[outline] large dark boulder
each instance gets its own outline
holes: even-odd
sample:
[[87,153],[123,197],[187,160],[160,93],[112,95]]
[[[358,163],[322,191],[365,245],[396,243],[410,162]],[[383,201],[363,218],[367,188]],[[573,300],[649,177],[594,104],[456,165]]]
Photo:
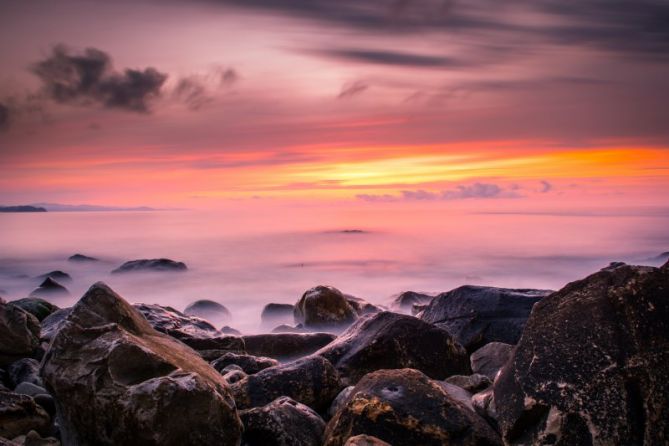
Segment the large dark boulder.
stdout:
[[71,311],[71,307],[67,307],[55,311],[41,321],[40,339],[44,341],[49,342],[55,335],[60,328]]
[[187,271],[187,267],[183,262],[179,262],[169,259],[162,258],[158,259],[144,259],[128,261],[112,271],[113,274],[135,272],[180,272]]
[[438,295],[431,302],[421,315],[421,319],[427,322],[438,325],[446,329],[470,352],[490,342],[503,342],[511,344],[516,344],[520,338],[524,326],[534,304],[551,292],[546,290],[524,289],[512,289],[466,285]]
[[188,347],[168,336],[156,331],[139,312],[104,284],[98,283],[90,288],[74,307],[53,340],[42,366],[41,373],[48,390],[56,399],[61,433],[64,444],[91,445],[196,445],[205,444],[238,445],[241,433],[241,424],[235,409],[235,405],[223,377]]
[[31,356],[37,348],[39,344],[40,327],[39,322],[34,316],[19,307],[6,303],[0,302],[0,367],[6,366],[18,359]]
[[241,354],[229,352],[212,362],[212,366],[218,371],[220,372],[228,366],[233,364],[238,366],[247,374],[253,374],[270,367],[274,367],[280,364],[276,359],[265,357],[260,357],[247,354]]
[[30,430],[35,430],[44,435],[50,433],[51,421],[50,417],[42,407],[36,404],[32,397],[11,392],[0,390],[0,437],[10,438],[14,438],[20,435],[27,434]]
[[197,300],[186,307],[183,313],[188,316],[195,316],[209,321],[217,325],[221,325],[231,318],[231,313],[225,306],[217,302],[210,300]]
[[306,327],[311,329],[334,330],[340,330],[355,321],[358,317],[358,312],[349,302],[342,292],[333,287],[327,286],[317,286],[306,291],[294,307],[294,318],[296,323],[301,323]]
[[289,324],[293,322],[293,313],[294,305],[289,304],[269,303],[263,309],[261,313],[261,325],[264,327],[271,327],[283,324]]
[[281,397],[264,406],[242,411],[240,417],[244,425],[243,444],[247,446],[321,446],[325,427],[325,423],[321,417],[310,408],[287,397]]
[[499,371],[506,363],[512,354],[514,346],[509,344],[498,342],[491,342],[473,352],[470,357],[470,363],[473,372],[487,376],[493,381]]
[[244,341],[247,353],[257,356],[264,356],[285,361],[294,359],[308,355],[314,352],[333,341],[337,336],[327,333],[275,333],[271,334],[249,335],[241,337]]
[[656,445],[669,443],[669,263],[660,269],[626,265],[598,272],[584,279],[571,283],[543,300],[535,306],[513,355],[496,380],[494,388],[494,402],[501,431],[507,444],[602,445]]
[[68,296],[69,292],[66,287],[65,287],[50,277],[47,277],[39,286],[30,293],[29,297],[33,298],[44,297],[57,297]]
[[328,359],[351,383],[355,383],[364,375],[374,370],[383,369],[415,368],[435,379],[442,379],[454,374],[469,374],[469,358],[464,350],[447,331],[411,316],[388,312],[383,312],[366,316],[359,320],[333,342],[315,353]]
[[320,412],[324,412],[342,388],[337,371],[328,361],[321,357],[313,356],[277,366],[265,369],[255,374],[251,375],[232,385],[231,389],[237,403],[238,408],[244,409],[266,405],[280,396],[287,396]]
[[403,292],[393,299],[392,305],[391,305],[393,309],[409,314],[411,314],[413,310],[414,305],[425,305],[430,303],[430,301],[435,297],[427,294],[410,291]]
[[409,369],[381,370],[369,374],[360,380],[353,390],[346,405],[330,420],[326,429],[324,446],[343,446],[348,438],[361,434],[367,434],[394,445],[448,446],[463,445],[501,445],[501,440],[494,430],[478,415],[444,390],[442,386],[417,370]]
[[51,314],[59,309],[57,306],[43,299],[31,297],[33,298],[24,298],[9,302],[12,304],[19,307],[36,317],[40,321],[41,321]]

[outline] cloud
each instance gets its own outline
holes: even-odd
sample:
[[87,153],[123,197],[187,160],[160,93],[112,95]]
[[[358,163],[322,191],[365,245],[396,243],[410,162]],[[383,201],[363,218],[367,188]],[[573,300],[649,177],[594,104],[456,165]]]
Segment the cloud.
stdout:
[[420,68],[427,68],[462,67],[468,64],[458,59],[448,57],[393,51],[346,48],[344,49],[327,49],[311,51],[311,53],[321,55],[326,57],[355,62],[374,64]]
[[206,88],[203,84],[196,76],[191,76],[189,77],[181,78],[178,82],[173,91],[173,94],[176,99],[186,104],[187,107],[192,110],[198,110],[207,104],[213,101],[213,97],[209,96]]
[[369,85],[361,81],[357,81],[351,84],[345,84],[338,96],[339,99],[351,98],[360,94],[367,90],[369,87]]
[[547,193],[553,189],[553,185],[549,182],[545,180],[543,180],[539,183],[541,183],[542,187],[540,191],[542,193]]
[[496,184],[475,182],[477,183],[465,185],[458,185],[455,189],[436,192],[422,190],[406,190],[400,191],[400,195],[395,195],[385,194],[381,195],[369,194],[357,194],[356,198],[364,201],[373,202],[423,201],[442,201],[472,199],[516,198],[522,197],[512,188],[506,190]]
[[42,80],[44,93],[51,99],[59,103],[85,105],[96,104],[108,108],[114,108],[143,113],[149,112],[149,104],[151,100],[160,96],[162,87],[168,76],[151,67],[142,70],[126,69],[122,72],[113,71],[111,58],[106,52],[93,48],[87,48],[83,53],[75,54],[62,44],[54,47],[49,57],[32,65],[31,71]]
[[0,131],[2,131],[8,129],[10,122],[10,114],[9,107],[4,104],[0,102]]
[[237,82],[239,78],[238,73],[233,69],[229,68],[220,71],[220,84],[223,86],[229,86]]

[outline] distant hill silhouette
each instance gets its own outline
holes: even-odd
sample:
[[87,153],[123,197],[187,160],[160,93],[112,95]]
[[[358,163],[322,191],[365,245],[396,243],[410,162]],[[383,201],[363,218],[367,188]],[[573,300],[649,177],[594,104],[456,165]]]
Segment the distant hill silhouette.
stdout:
[[38,212],[47,212],[47,208],[35,206],[27,205],[20,205],[18,206],[0,206],[0,212],[11,213],[17,213]]

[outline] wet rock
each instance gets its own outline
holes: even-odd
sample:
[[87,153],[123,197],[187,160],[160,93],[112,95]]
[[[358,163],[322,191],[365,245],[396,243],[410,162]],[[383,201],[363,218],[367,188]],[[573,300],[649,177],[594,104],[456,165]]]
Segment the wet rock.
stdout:
[[97,283],[79,300],[53,340],[42,366],[42,376],[47,388],[57,401],[59,423],[64,444],[200,445],[204,444],[238,445],[242,429],[232,398],[222,377],[191,349],[170,337],[156,331],[139,312],[104,284]]
[[669,263],[662,268],[626,266],[598,272],[584,279],[571,283],[538,303],[534,308],[512,357],[502,370],[494,384],[494,397],[500,429],[507,444],[604,445],[666,444],[669,437],[669,314]]
[[406,313],[412,313],[414,305],[425,305],[430,303],[434,296],[428,295],[423,293],[419,293],[411,291],[403,292],[393,299],[391,307],[396,310]]
[[37,395],[43,394],[47,393],[46,389],[40,386],[27,382],[22,382],[14,389],[14,393],[31,396],[31,397],[35,397]]
[[246,374],[253,374],[267,368],[279,365],[279,361],[266,357],[261,357],[245,354],[238,354],[229,352],[212,362],[213,367],[220,372],[226,367],[233,364],[238,365]]
[[551,292],[546,290],[522,289],[511,289],[466,285],[436,296],[422,314],[421,319],[425,321],[445,328],[470,352],[490,342],[503,342],[511,344],[517,344],[526,321],[534,304]]
[[218,329],[218,333],[224,335],[229,335],[240,336],[243,334],[238,330],[228,326],[223,326],[219,331]]
[[233,384],[240,381],[248,376],[243,370],[231,370],[227,372],[223,374],[222,374],[225,381],[229,384]]
[[410,316],[388,312],[384,312],[363,317],[333,342],[315,353],[326,358],[353,384],[367,373],[380,369],[416,368],[434,379],[443,379],[454,374],[469,374],[469,360],[465,351],[450,335],[447,331]]
[[49,342],[55,335],[60,328],[62,324],[70,313],[72,309],[68,307],[57,310],[51,314],[41,321],[40,339]]
[[31,356],[37,348],[39,344],[40,325],[38,320],[31,314],[16,306],[5,303],[0,303],[0,367],[4,367],[21,358]]
[[36,404],[30,396],[4,391],[0,391],[0,437],[13,438],[27,433],[31,430],[35,430],[44,435],[49,433],[51,424],[51,420],[49,416],[43,408]]
[[24,382],[31,383],[43,387],[44,385],[40,376],[39,377],[40,362],[32,358],[23,358],[14,362],[7,367],[7,374],[9,385],[15,387]]
[[244,341],[247,353],[257,356],[264,356],[284,361],[294,359],[308,355],[314,352],[333,341],[337,336],[327,333],[277,333],[275,334],[270,334],[250,335],[241,337]]
[[357,435],[348,439],[344,446],[391,446],[390,444],[375,437],[363,434]]
[[29,297],[33,298],[40,297],[52,297],[65,296],[69,295],[69,292],[66,287],[65,287],[50,277],[47,277],[38,287],[30,293]]
[[425,309],[430,305],[428,304],[414,304],[411,309],[410,313],[412,315],[420,318]]
[[266,405],[280,396],[287,396],[320,412],[325,411],[342,387],[336,369],[326,360],[317,356],[313,356],[277,366],[265,369],[232,385],[231,390],[237,403],[238,408],[243,409]]
[[197,300],[186,307],[183,313],[188,316],[195,316],[212,322],[216,325],[219,325],[231,318],[231,314],[225,306],[217,302],[209,300]]
[[477,393],[484,390],[492,385],[492,380],[487,376],[479,374],[475,374],[471,375],[454,375],[446,379],[445,382],[459,387],[471,393]]
[[491,342],[480,348],[471,354],[470,359],[471,368],[473,372],[484,375],[494,381],[497,374],[508,360],[512,353],[514,346],[509,344],[498,342]]
[[73,262],[81,262],[79,263],[94,262],[99,260],[99,259],[81,254],[77,253],[69,257],[67,260]]
[[488,424],[474,412],[450,395],[438,384],[419,371],[411,369],[373,371],[361,379],[355,387],[347,403],[327,425],[324,446],[343,446],[349,438],[363,433],[397,445],[441,446],[446,445],[501,445],[501,439]]
[[346,294],[343,295],[347,301],[353,308],[356,312],[358,316],[364,316],[362,315],[377,313],[383,311],[384,309],[376,305],[372,304],[361,298]]
[[296,323],[302,323],[306,328],[315,329],[322,329],[326,330],[331,329],[337,330],[349,325],[357,319],[358,313],[342,293],[338,289],[328,286],[317,286],[306,291],[294,307],[294,318]]
[[26,435],[18,437],[13,440],[17,445],[26,446],[60,446],[60,441],[53,437],[46,437],[44,438],[35,431],[29,431]]
[[334,417],[339,410],[347,403],[352,393],[354,386],[347,386],[339,392],[328,409],[327,415],[330,418]]
[[475,394],[471,397],[471,402],[476,412],[488,421],[493,426],[497,429],[497,419],[498,417],[494,400],[494,394],[493,389],[491,386],[490,388]]
[[11,304],[19,307],[36,317],[40,321],[41,321],[51,314],[59,309],[57,306],[43,299],[32,297],[34,298],[23,298],[10,302]]
[[135,272],[182,272],[187,271],[187,267],[183,262],[179,262],[169,259],[161,258],[159,259],[143,259],[130,261],[126,262],[112,271],[113,274]]
[[289,324],[293,322],[293,310],[294,306],[290,304],[270,303],[263,308],[261,315],[261,325],[265,327],[270,327],[279,324]]
[[274,328],[271,333],[310,333],[311,331],[305,328],[304,328],[302,324],[299,324],[295,326],[292,326],[283,324]]
[[58,282],[71,282],[72,278],[69,274],[60,270],[55,270],[36,277],[42,281],[48,278],[50,278]]
[[307,406],[299,403],[287,397],[281,397],[264,406],[243,411],[239,414],[244,425],[243,444],[247,446],[321,446],[326,423],[317,413]]

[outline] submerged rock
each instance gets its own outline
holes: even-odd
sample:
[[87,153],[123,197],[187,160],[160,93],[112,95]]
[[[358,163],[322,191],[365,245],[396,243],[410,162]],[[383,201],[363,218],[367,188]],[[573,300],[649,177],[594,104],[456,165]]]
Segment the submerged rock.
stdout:
[[231,318],[231,314],[225,306],[217,302],[209,300],[197,300],[186,307],[183,313],[186,315],[198,317],[212,322],[218,325],[223,323]]
[[353,308],[359,316],[376,313],[383,311],[383,308],[376,305],[372,304],[361,298],[345,294],[343,295],[347,301]]
[[289,324],[293,322],[293,312],[294,306],[290,304],[270,303],[265,305],[261,314],[261,325],[265,327],[270,327],[279,324]]
[[666,444],[669,437],[669,265],[660,268],[633,266],[623,266],[598,272],[584,279],[571,283],[538,303],[534,308],[512,357],[502,370],[494,385],[494,402],[501,431],[507,444],[602,445],[647,445]]
[[40,328],[39,321],[33,315],[14,305],[0,302],[0,367],[4,367],[21,358],[31,356],[39,345],[39,340]]
[[26,434],[31,430],[35,430],[44,435],[50,433],[51,421],[50,417],[42,407],[36,404],[32,397],[11,392],[0,390],[0,437],[13,438]]
[[366,434],[396,445],[442,446],[447,445],[501,445],[501,441],[497,433],[479,416],[445,391],[442,387],[417,370],[409,369],[374,371],[361,379],[355,387],[348,401],[328,424],[326,429],[324,446],[343,446],[349,438],[361,434]]
[[98,283],[90,288],[74,307],[53,340],[42,366],[42,376],[48,389],[56,398],[61,434],[65,444],[115,445],[120,444],[147,445],[196,445],[205,444],[238,445],[241,433],[241,425],[235,409],[235,404],[222,377],[187,346],[155,330],[139,312],[104,284]]
[[388,312],[365,316],[359,320],[332,343],[314,353],[328,359],[339,371],[344,376],[354,383],[367,373],[380,369],[416,368],[434,379],[443,379],[454,374],[469,374],[469,360],[465,350],[457,343],[447,331],[411,316]]
[[77,253],[69,257],[67,260],[73,262],[94,262],[99,260],[99,259],[81,254]]
[[55,281],[64,282],[68,282],[72,281],[72,277],[67,273],[60,270],[56,270],[43,274],[37,277],[37,279],[42,280],[49,278],[53,279]]
[[305,356],[314,352],[333,341],[337,336],[327,333],[275,333],[273,334],[249,335],[241,337],[244,341],[247,353],[257,356],[264,356],[285,361]]
[[287,397],[281,397],[264,406],[243,411],[239,414],[244,425],[243,444],[247,446],[321,446],[325,427],[325,423],[321,417],[310,408]]
[[305,327],[313,329],[339,329],[344,328],[354,322],[358,317],[358,313],[342,293],[338,289],[328,286],[317,286],[306,291],[294,307],[294,318],[296,323],[302,323]]
[[66,287],[65,287],[50,277],[47,277],[38,287],[30,293],[29,297],[34,298],[44,296],[48,296],[52,297],[59,296],[64,296],[69,295],[69,292]]
[[400,311],[406,313],[411,313],[412,315],[414,305],[425,305],[430,303],[430,301],[435,297],[427,294],[410,291],[405,291],[407,292],[403,292],[393,299],[392,308]]
[[435,297],[421,315],[422,320],[445,328],[470,352],[490,342],[503,342],[511,344],[516,344],[520,338],[523,328],[532,309],[533,305],[552,292],[546,290],[524,289],[512,289],[466,285],[441,294]]
[[40,321],[41,321],[51,314],[59,309],[57,306],[43,299],[33,297],[29,298],[23,298],[10,302],[11,304],[19,307],[36,317]]
[[188,269],[186,265],[182,262],[178,262],[170,259],[161,258],[159,259],[143,259],[130,261],[126,262],[112,271],[113,274],[135,272],[182,272]]
[[231,390],[240,409],[262,406],[281,396],[287,396],[320,412],[325,411],[342,387],[337,372],[330,362],[318,356],[313,356],[277,366],[265,369],[232,385]]
[[511,356],[514,346],[509,344],[498,342],[491,342],[480,348],[471,354],[470,359],[471,368],[473,372],[484,375],[493,380],[499,371],[506,363]]
[[266,357],[261,357],[245,354],[238,354],[229,352],[212,362],[213,367],[220,372],[229,365],[233,364],[238,366],[247,374],[253,374],[267,368],[279,365],[278,361],[274,359]]

